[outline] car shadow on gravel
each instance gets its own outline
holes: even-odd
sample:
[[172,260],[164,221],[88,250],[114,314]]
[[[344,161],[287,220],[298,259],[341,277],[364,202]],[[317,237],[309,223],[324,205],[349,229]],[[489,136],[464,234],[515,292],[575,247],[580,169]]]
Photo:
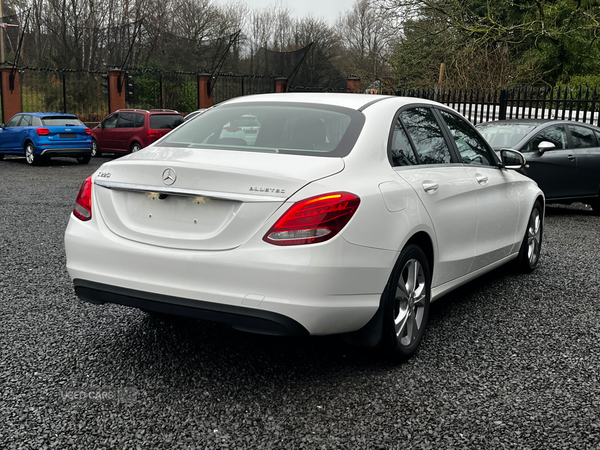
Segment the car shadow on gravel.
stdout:
[[428,341],[427,335],[439,333],[438,328],[445,327],[445,318],[449,315],[458,315],[463,308],[475,307],[478,293],[492,285],[500,284],[508,277],[517,276],[509,269],[500,268],[458,289],[432,304],[428,331],[420,350],[408,361],[400,365],[386,358],[378,348],[363,348],[346,344],[337,336],[291,338],[260,335],[237,331],[225,325],[177,317],[156,317],[137,310],[109,304],[110,315],[128,314],[127,325],[120,328],[119,335],[101,343],[91,351],[97,355],[96,362],[117,373],[133,370],[145,373],[144,378],[150,380],[158,378],[188,385],[193,379],[225,374],[253,385],[265,382],[276,383],[293,380],[294,382],[332,376],[344,378],[384,372],[405,373],[433,369],[429,365],[435,363],[425,356],[419,358],[420,351],[427,353]]
[[596,215],[590,206],[586,204],[580,203],[575,203],[571,205],[547,204],[545,211],[546,216],[594,216]]

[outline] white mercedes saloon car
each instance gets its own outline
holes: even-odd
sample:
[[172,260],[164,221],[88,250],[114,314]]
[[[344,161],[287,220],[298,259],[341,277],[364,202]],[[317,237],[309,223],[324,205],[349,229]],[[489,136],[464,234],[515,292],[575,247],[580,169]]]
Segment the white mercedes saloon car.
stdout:
[[[343,334],[349,342],[373,346],[380,344],[395,359],[405,359],[413,354],[424,336],[431,301],[508,261],[526,273],[538,266],[542,239],[545,198],[535,182],[517,172],[525,163],[522,153],[503,150],[498,158],[483,138],[460,114],[440,104],[422,99],[356,94],[290,93],[239,97],[219,104],[139,152],[105,163],[82,184],[65,235],[68,271],[79,299],[96,304],[116,303],[160,314],[179,315],[226,323],[239,330],[275,335],[318,335]],[[247,117],[253,117],[253,134],[233,134],[232,126]]]

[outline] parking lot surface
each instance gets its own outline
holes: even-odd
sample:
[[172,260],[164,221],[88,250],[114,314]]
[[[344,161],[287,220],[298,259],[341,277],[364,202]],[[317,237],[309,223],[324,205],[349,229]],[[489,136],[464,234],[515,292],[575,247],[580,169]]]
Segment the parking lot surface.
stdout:
[[182,319],[158,320],[138,310],[112,305],[94,306],[77,300],[65,267],[63,236],[81,181],[111,157],[101,157],[84,166],[68,159],[55,159],[45,166],[29,167],[21,157],[0,160],[0,449],[86,448],[205,449],[209,448],[372,449],[431,448],[600,449],[600,298],[599,291],[600,219],[583,205],[547,208],[543,251],[539,269],[530,275],[519,275],[503,267],[433,303],[429,327],[417,355],[400,366],[384,361],[375,350],[350,347],[331,337],[295,339],[244,334],[222,325]]

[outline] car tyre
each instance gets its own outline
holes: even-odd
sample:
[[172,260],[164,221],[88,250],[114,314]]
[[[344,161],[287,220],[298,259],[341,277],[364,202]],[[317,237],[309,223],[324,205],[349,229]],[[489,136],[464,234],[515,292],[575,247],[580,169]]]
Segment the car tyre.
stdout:
[[34,144],[31,142],[27,142],[24,147],[24,156],[25,154],[26,162],[30,165],[38,165],[42,163],[43,158],[41,155],[37,155],[36,152]]
[[4,154],[0,153],[0,160],[3,160],[4,158]]
[[139,143],[135,142],[131,145],[131,153],[137,152],[142,149],[141,145]]
[[403,249],[393,271],[385,293],[383,302],[384,314],[382,345],[385,352],[392,360],[403,361],[411,357],[416,351],[422,341],[427,323],[430,306],[431,286],[431,274],[428,261],[424,252],[419,246],[412,244]]
[[99,148],[95,139],[92,139],[92,151],[91,156],[94,157],[99,157],[103,154],[102,153],[99,149]]
[[541,251],[543,231],[543,210],[540,201],[536,201],[529,217],[525,234],[520,249],[519,254],[515,262],[516,269],[523,273],[530,273],[538,266]]
[[80,155],[76,157],[77,160],[79,164],[87,164],[89,163],[91,159],[91,155],[87,154],[89,155]]

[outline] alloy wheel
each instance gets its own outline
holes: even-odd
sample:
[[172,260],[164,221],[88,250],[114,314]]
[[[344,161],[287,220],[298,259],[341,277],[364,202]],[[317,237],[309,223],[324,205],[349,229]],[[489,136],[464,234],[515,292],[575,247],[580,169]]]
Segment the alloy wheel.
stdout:
[[30,143],[28,143],[25,148],[25,154],[26,160],[28,164],[34,164],[35,160],[35,150],[34,146]]
[[418,339],[421,329],[425,325],[424,321],[426,300],[427,293],[424,269],[417,259],[409,259],[402,270],[397,284],[394,308],[394,326],[397,340],[401,346],[406,347],[410,346]]
[[535,207],[532,211],[529,221],[527,233],[528,247],[527,251],[527,255],[530,265],[534,266],[536,263],[539,257],[541,246],[541,219],[539,210]]

